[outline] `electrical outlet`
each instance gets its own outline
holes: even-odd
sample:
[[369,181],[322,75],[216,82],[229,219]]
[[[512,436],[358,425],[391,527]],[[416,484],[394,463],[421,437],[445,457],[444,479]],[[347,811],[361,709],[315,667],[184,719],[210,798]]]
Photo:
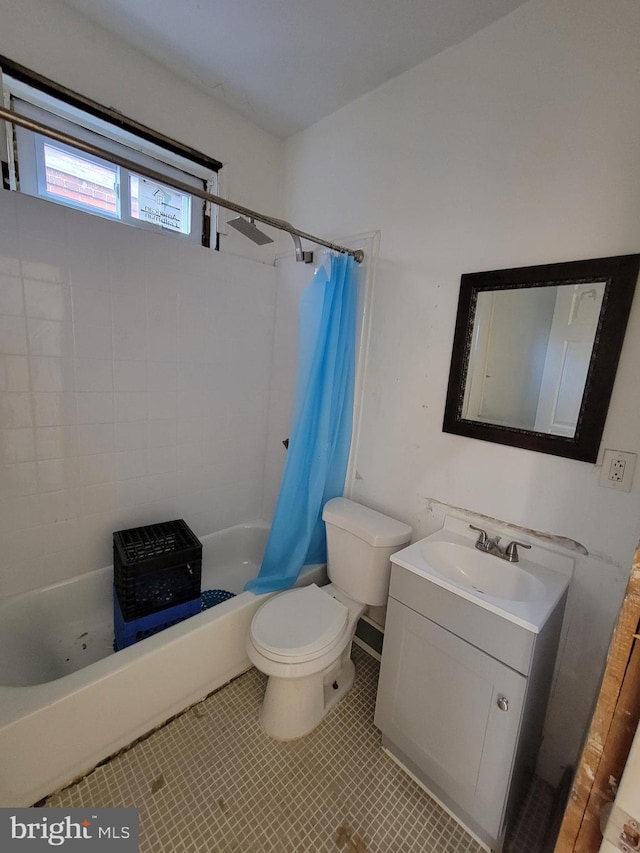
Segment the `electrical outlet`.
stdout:
[[637,455],[633,453],[608,449],[605,449],[604,452],[599,484],[605,487],[627,492],[631,491],[633,476]]

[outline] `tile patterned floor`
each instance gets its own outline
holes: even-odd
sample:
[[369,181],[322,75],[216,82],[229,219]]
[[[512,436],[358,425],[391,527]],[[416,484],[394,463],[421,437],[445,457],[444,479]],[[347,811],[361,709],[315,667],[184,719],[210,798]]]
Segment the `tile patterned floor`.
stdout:
[[505,853],[539,853],[543,847],[552,816],[555,803],[555,790],[550,784],[536,776],[525,796],[518,812],[518,816],[507,836],[505,847]]
[[141,853],[271,853],[440,853],[480,853],[482,848],[380,749],[380,733],[372,724],[379,663],[354,646],[357,675],[353,689],[310,736],[288,743],[275,742],[263,734],[258,724],[258,713],[266,678],[254,668],[64,791],[49,798],[44,805],[66,807],[138,806],[140,815]]

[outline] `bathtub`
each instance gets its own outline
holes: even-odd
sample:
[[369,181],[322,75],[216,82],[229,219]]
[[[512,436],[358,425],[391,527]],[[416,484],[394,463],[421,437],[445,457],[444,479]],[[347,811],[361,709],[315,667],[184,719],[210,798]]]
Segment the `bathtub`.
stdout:
[[[90,770],[95,765],[252,666],[245,653],[245,640],[254,612],[268,596],[241,591],[246,581],[255,576],[261,561],[269,529],[264,522],[241,525],[203,537],[202,589],[225,589],[238,595],[115,654],[113,650],[112,567],[97,570],[49,587],[5,599],[0,607],[0,807],[29,806]],[[326,582],[325,566],[307,566],[298,583]]]

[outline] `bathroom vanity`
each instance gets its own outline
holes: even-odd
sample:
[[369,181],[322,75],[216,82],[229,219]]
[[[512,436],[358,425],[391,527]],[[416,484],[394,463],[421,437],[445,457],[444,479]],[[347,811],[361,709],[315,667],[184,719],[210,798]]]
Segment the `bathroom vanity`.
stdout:
[[500,850],[508,823],[523,787],[534,770],[550,688],[572,564],[571,560],[536,547],[515,564],[475,549],[476,537],[464,522],[449,518],[442,531],[394,554],[375,720],[383,735],[383,747],[491,850]]

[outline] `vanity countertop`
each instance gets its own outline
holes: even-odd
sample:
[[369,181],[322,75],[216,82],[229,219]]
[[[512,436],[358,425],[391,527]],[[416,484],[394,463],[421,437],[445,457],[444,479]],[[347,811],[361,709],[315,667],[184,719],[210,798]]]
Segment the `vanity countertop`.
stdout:
[[448,518],[441,530],[393,554],[390,561],[395,564],[533,633],[539,633],[570,583],[574,560],[564,555],[540,546],[530,539],[531,549],[526,551],[526,558],[521,549],[519,562],[513,563],[475,549],[476,534],[460,519]]

